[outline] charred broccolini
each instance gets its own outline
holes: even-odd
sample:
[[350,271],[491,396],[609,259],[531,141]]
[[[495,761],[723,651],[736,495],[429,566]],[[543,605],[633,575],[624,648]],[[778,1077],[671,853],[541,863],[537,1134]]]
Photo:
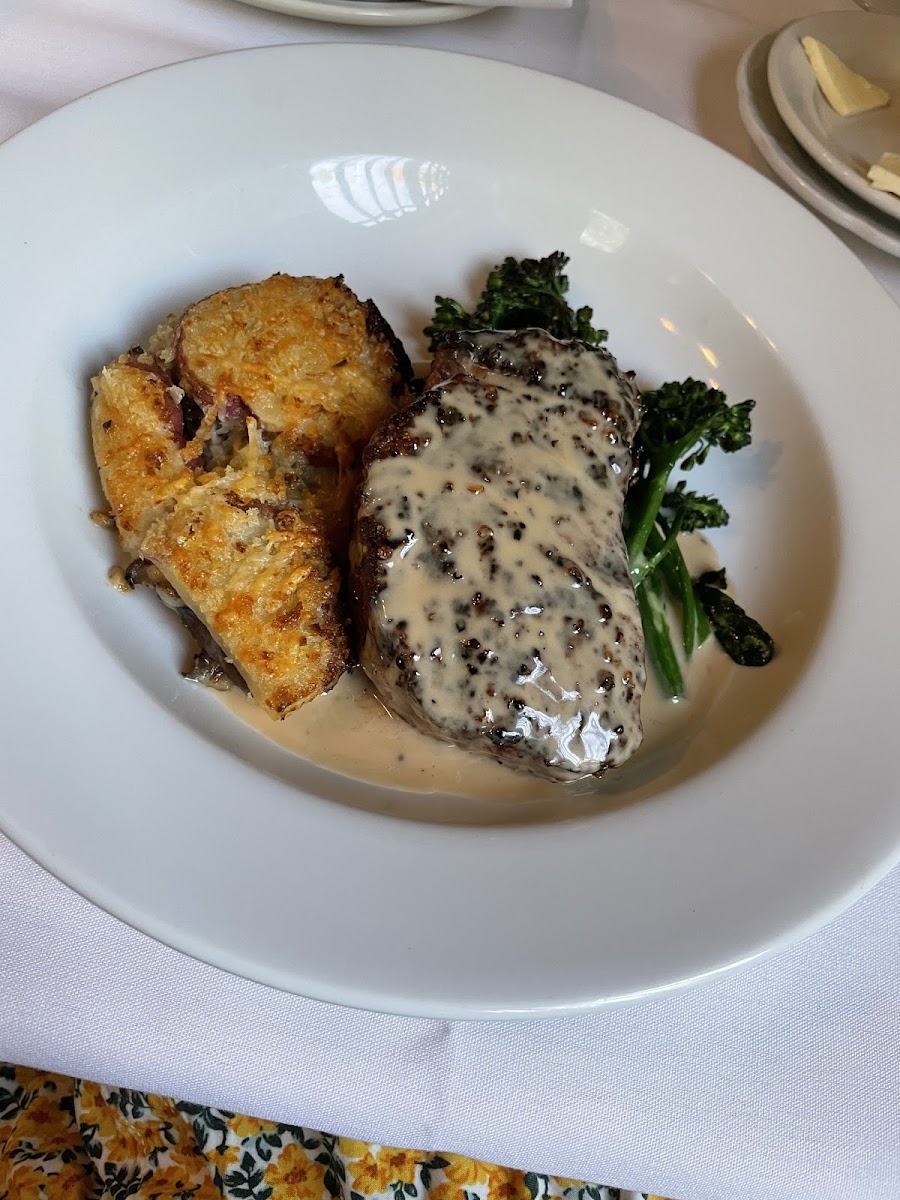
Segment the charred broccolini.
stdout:
[[456,300],[440,296],[435,297],[436,309],[431,324],[423,330],[433,351],[444,336],[449,332],[488,329],[495,330],[513,330],[532,327],[542,328],[558,339],[576,338],[594,344],[601,344],[608,336],[607,331],[592,327],[592,310],[587,306],[574,311],[566,301],[569,282],[564,270],[569,258],[558,251],[540,260],[506,258],[489,272],[483,291],[473,311],[468,313]]

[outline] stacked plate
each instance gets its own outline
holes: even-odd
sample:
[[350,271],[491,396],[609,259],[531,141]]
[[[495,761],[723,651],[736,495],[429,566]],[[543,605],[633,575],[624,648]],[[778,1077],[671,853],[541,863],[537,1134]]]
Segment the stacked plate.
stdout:
[[[746,52],[738,69],[737,84],[740,115],[754,144],[775,174],[810,207],[830,220],[890,254],[900,257],[900,197],[876,190],[865,178],[869,167],[886,151],[900,153],[900,18],[853,11],[823,13],[791,24],[777,34],[766,35]],[[800,42],[807,35],[817,38],[837,54],[850,68],[889,91],[892,101],[887,107],[851,117],[839,117],[823,97]]]
[[393,26],[435,24],[465,18],[487,10],[485,6],[434,2],[430,0],[242,0],[252,6],[308,18],[336,23],[369,26]]

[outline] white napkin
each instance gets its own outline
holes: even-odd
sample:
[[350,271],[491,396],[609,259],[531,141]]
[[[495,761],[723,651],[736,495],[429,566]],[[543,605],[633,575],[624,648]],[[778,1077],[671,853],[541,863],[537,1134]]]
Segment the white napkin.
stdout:
[[790,953],[696,990],[638,1006],[559,1021],[470,1024],[392,1017],[343,1009],[287,995],[209,968],[142,936],[70,892],[0,836],[0,1058],[391,1145],[465,1153],[488,1161],[643,1190],[683,1200],[891,1200],[900,1174],[900,870],[832,926]]

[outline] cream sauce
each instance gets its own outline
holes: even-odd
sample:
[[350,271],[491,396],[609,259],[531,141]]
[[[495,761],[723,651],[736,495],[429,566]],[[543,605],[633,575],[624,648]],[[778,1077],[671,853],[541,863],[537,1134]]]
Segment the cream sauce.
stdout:
[[[362,781],[411,792],[442,793],[481,800],[518,802],[546,799],[549,788],[562,799],[576,786],[580,794],[586,784],[559,784],[520,772],[424,734],[386,709],[362,671],[358,669],[342,678],[333,690],[278,723],[236,689],[222,696],[233,713],[268,739],[314,764]],[[701,720],[715,693],[717,669],[723,657],[711,638],[684,667],[688,698],[677,703],[663,697],[651,672],[641,705],[644,739],[636,761],[689,736],[691,726]],[[692,576],[717,566],[715,554],[703,535],[693,534],[679,539]],[[603,795],[604,779],[588,780],[588,786]]]
[[112,587],[118,591],[126,594],[132,591],[132,587],[128,582],[123,567],[119,565],[114,565],[107,573],[107,578]]
[[411,408],[400,435],[404,449],[397,454],[395,433],[370,461],[360,501],[360,519],[376,529],[377,553],[366,536],[361,547],[377,582],[367,618],[361,661],[391,709],[426,731],[555,779],[577,778],[625,761],[641,741],[639,706],[644,683],[643,642],[621,530],[624,493],[632,462],[630,450],[640,411],[638,392],[607,351],[578,342],[561,342],[538,330],[465,334],[444,343],[434,365],[448,375]]

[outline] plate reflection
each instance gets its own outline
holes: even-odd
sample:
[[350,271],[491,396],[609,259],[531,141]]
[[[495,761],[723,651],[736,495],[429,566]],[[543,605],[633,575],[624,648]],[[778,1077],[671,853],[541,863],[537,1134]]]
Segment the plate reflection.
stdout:
[[352,224],[372,225],[396,219],[435,204],[448,190],[450,169],[439,162],[417,160],[407,157],[370,154],[358,154],[323,160],[313,165],[310,171],[313,188],[324,206],[337,217]]

